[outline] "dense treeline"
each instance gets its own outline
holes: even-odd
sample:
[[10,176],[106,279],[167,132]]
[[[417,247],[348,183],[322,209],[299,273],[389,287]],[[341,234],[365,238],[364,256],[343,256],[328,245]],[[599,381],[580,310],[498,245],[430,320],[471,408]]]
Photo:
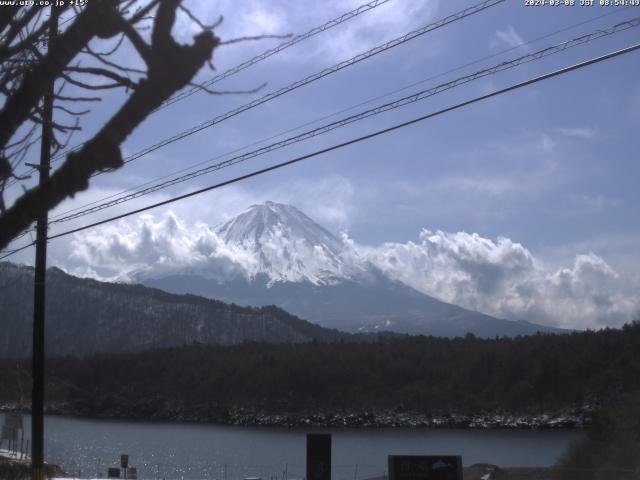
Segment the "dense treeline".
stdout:
[[[101,354],[80,359],[72,357],[53,358],[48,361],[48,401],[50,405],[67,405],[70,412],[93,415],[135,416],[146,418],[178,418],[186,411],[189,418],[219,420],[231,409],[245,408],[253,411],[278,412],[403,410],[427,413],[472,413],[501,410],[512,413],[532,413],[605,403],[640,386],[640,323],[636,322],[618,330],[589,331],[567,335],[542,335],[484,340],[470,336],[453,339],[426,337],[387,338],[370,344],[354,343],[259,344],[249,343],[229,347],[196,345],[137,353]],[[0,362],[0,401],[14,404],[29,394],[28,364],[5,360]]]

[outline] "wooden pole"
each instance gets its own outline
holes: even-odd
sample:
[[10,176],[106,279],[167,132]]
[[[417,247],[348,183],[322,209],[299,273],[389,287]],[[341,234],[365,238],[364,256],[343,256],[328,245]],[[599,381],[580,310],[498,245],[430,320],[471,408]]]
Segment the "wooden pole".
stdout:
[[[32,480],[43,480],[44,476],[44,380],[45,358],[45,300],[48,210],[44,206],[37,219],[37,230],[35,264],[34,298],[33,350],[32,363],[33,386],[32,391]],[[53,113],[54,81],[52,81],[43,99],[41,150],[39,172],[39,184],[42,186],[49,179],[50,158],[53,135],[52,121]],[[49,40],[48,51],[52,41],[57,34],[58,24],[58,10],[52,5],[49,22]]]

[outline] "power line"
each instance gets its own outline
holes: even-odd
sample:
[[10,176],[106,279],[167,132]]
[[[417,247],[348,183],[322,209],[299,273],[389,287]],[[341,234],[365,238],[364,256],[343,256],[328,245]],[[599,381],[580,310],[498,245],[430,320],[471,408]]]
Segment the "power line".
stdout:
[[[253,65],[301,42],[341,24],[392,0],[373,0],[322,24],[313,28],[302,34],[298,35],[287,41],[217,75],[202,84],[187,91],[179,93],[170,98],[162,105],[154,111],[158,111],[195,93],[222,80],[238,73]],[[78,150],[84,146],[84,142],[54,156],[51,161],[55,162],[65,157],[70,153]],[[77,14],[60,23],[62,25],[72,20],[79,15]],[[34,168],[22,175],[33,173],[36,170]]]
[[[385,134],[473,104],[514,90],[580,69],[640,49],[640,43],[616,51],[541,75],[457,104],[369,134],[362,136],[304,155],[240,176],[185,194],[140,208],[80,227],[49,236],[48,241],[95,227],[184,199],[188,198],[276,170],[280,169],[323,154]],[[1,256],[1,260],[15,253],[30,247],[32,243],[16,249],[11,253]]]
[[[408,42],[420,36],[504,2],[506,0],[485,0],[479,3],[394,39],[332,66],[304,78],[263,96],[237,108],[229,111],[165,139],[124,158],[124,164],[129,163],[168,145],[211,127],[237,115],[263,104],[308,84],[388,50]],[[93,178],[107,171],[102,171],[94,173]]]
[[[444,76],[490,59],[532,44],[542,40],[620,12],[631,7],[622,7],[574,24],[522,43],[496,53],[482,57],[462,65],[412,83],[401,88],[382,94],[359,103],[286,130],[227,152],[206,160],[198,162],[189,166],[138,185],[70,209],[53,216],[54,220],[68,214],[135,190],[165,179],[238,152],[300,129],[354,109],[380,99],[385,98],[413,87]],[[24,236],[26,232],[18,237]]]
[[206,167],[112,200],[52,220],[51,224],[69,221],[149,194],[212,172],[229,167],[267,153],[308,139],[385,112],[411,104],[484,77],[534,61],[621,31],[640,25],[640,16],[634,19],[622,22],[607,29],[599,29],[593,32],[576,38],[496,65],[416,93],[401,98],[347,117],[257,149],[234,157],[225,161]]
[[[180,178],[171,180],[162,184],[157,185],[145,190],[136,192],[130,196],[122,197],[106,204],[90,209],[83,210],[82,215],[78,214],[71,216],[67,216],[66,214],[74,212],[104,200],[109,199],[132,190],[130,189],[104,198],[69,210],[58,215],[53,218],[53,223],[60,221],[64,221],[101,210],[105,208],[119,204],[130,199],[137,198],[145,194],[165,188],[190,179],[231,165],[225,165],[227,162],[233,164],[246,160],[248,155],[252,158],[258,155],[265,153],[267,153],[263,151],[250,152],[244,156],[235,157],[226,162],[204,169],[193,172]],[[502,52],[483,58],[448,71],[413,84],[385,95],[376,98],[381,98],[406,89],[411,86],[416,85],[437,77],[442,76],[453,71],[459,70],[469,65],[477,63],[487,58],[490,58],[515,49],[519,48],[524,45],[530,44],[553,35],[556,33],[565,31],[588,22],[593,21],[616,12],[607,12],[607,13],[591,19],[546,35],[514,47]],[[584,35],[570,42],[565,42],[559,46],[563,49],[570,48],[571,46],[575,46],[577,41],[583,42],[588,39],[591,40],[595,39],[588,37],[602,36],[634,26],[631,22],[634,21],[628,21],[626,22],[622,22],[606,30],[598,30],[588,35]],[[246,146],[223,155],[218,156],[195,165],[205,164],[211,161],[242,150],[246,148]],[[289,130],[283,133],[287,133],[307,125],[335,115],[334,113],[323,118]],[[278,144],[269,146],[269,151],[286,146],[286,144]],[[158,180],[164,179],[193,167],[188,167],[172,174],[161,177]],[[363,104],[370,103],[367,101],[342,111],[349,110]],[[524,57],[520,57],[522,58],[514,60],[523,63]],[[268,140],[276,137],[282,135],[282,134],[278,134],[267,139]],[[137,187],[138,188],[153,182],[147,182]],[[28,233],[28,230],[16,238],[21,237]],[[249,146],[261,143],[263,142],[261,140],[250,145]],[[529,55],[531,56],[535,56],[539,54],[539,52]],[[291,139],[287,139],[285,142],[291,143]],[[461,79],[453,81],[459,83]],[[547,52],[547,54],[554,53],[556,52]],[[307,136],[310,132],[306,132]],[[619,10],[617,11],[624,10],[624,8]],[[547,51],[546,49],[541,52]]]
[[32,241],[32,242],[26,245],[25,246],[10,250],[5,250],[1,252],[3,255],[0,259],[1,260],[21,251],[34,245],[36,243]]
[[215,76],[209,80],[190,90],[179,93],[170,98],[162,105],[155,110],[160,110],[172,104],[182,100],[202,90],[202,87],[208,87],[245,69],[278,53],[316,35],[336,26],[357,16],[390,1],[391,0],[376,0],[360,6],[359,7],[329,21],[322,25],[315,27],[304,33],[296,36],[289,40],[250,59]]
[[[378,54],[401,45],[427,33],[475,14],[501,3],[506,0],[485,0],[472,6],[392,40],[318,72],[279,89],[249,103],[190,128],[135,153],[124,159],[125,164],[129,163],[163,147],[213,126],[246,111],[256,107],[290,92]],[[94,176],[101,174],[103,172],[97,172]]]
[[408,121],[338,144],[268,167],[204,188],[141,208],[81,227],[57,234],[48,238],[53,239],[74,233],[151,209],[168,204],[237,182],[297,163],[310,158],[357,143],[382,135],[428,119],[516,89],[581,68],[639,49],[640,43],[626,48],[539,76],[534,78],[475,98]]

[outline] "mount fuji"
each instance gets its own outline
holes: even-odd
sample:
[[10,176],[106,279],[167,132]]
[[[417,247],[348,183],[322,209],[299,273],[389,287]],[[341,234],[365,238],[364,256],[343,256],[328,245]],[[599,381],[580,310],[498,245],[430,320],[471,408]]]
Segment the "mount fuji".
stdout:
[[276,305],[297,316],[324,326],[354,332],[391,331],[401,333],[454,337],[470,333],[483,337],[526,335],[538,332],[560,332],[560,330],[527,322],[504,320],[437,300],[387,276],[364,258],[348,243],[338,238],[293,206],[268,202],[249,208],[226,222],[210,229],[214,240],[197,242],[198,258],[204,259],[187,267],[152,267],[134,274],[135,281],[173,293],[189,293],[236,304],[253,306]]

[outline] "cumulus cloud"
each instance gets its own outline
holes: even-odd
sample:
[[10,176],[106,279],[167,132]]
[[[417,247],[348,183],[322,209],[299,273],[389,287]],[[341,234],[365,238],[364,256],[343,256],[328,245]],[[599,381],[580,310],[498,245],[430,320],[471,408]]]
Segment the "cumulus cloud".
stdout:
[[[475,233],[422,230],[418,242],[388,243],[377,246],[360,245],[344,233],[341,238],[342,251],[339,257],[327,256],[328,251],[302,242],[278,227],[262,246],[271,268],[280,268],[285,272],[279,279],[313,278],[325,271],[332,271],[334,275],[359,271],[366,265],[372,265],[390,277],[438,299],[502,318],[524,320],[569,328],[599,328],[606,325],[619,326],[633,318],[640,305],[636,281],[617,273],[604,259],[592,253],[579,254],[563,266],[552,266],[537,257],[525,246],[506,237],[490,239]],[[210,226],[201,222],[189,223],[169,212],[160,216],[142,215],[134,221],[116,223],[76,235],[72,243],[72,259],[79,265],[73,273],[99,278],[97,271],[112,272],[101,276],[109,279],[132,280],[148,274],[159,276],[179,271],[219,278],[240,273],[251,278],[266,267],[253,245],[226,243]]]
[[152,214],[140,215],[134,222],[126,221],[110,224],[98,229],[89,230],[76,235],[71,243],[71,259],[89,267],[87,275],[95,273],[94,268],[108,269],[119,273],[119,280],[129,280],[131,274],[153,268],[162,270],[173,266],[188,267],[206,260],[207,248],[218,240],[206,225],[200,223],[188,226],[169,211],[164,217],[157,220]]
[[[81,265],[70,269],[71,273],[105,280],[128,281],[140,280],[150,274],[160,276],[176,273],[196,273],[218,278],[222,278],[239,273],[252,275],[258,270],[258,257],[241,245],[229,244],[223,241],[209,225],[199,222],[191,224],[178,219],[174,213],[170,211],[157,217],[151,214],[140,215],[135,221],[124,221],[76,234],[71,243],[70,260]],[[99,276],[97,269],[106,273]]]
[[628,279],[623,279],[603,259],[592,253],[577,255],[571,266],[555,269],[537,258],[521,244],[504,237],[493,240],[475,234],[422,230],[419,243],[388,243],[376,248],[365,248],[367,258],[384,272],[422,292],[452,303],[504,318],[519,319],[571,328],[597,328],[607,325],[621,325],[637,313],[640,297],[632,290]]

